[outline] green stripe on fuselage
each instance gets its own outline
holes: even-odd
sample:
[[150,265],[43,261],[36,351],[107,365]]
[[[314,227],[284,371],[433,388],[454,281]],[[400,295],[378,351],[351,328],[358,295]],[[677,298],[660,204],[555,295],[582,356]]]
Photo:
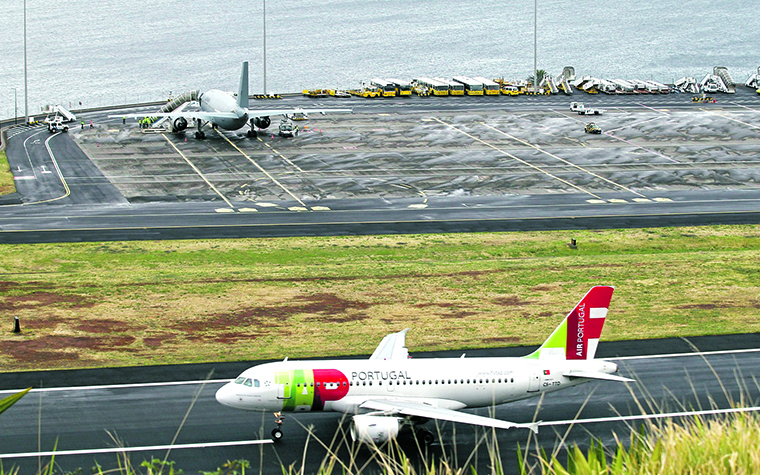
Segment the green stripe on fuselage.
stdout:
[[[302,407],[307,406],[310,410],[313,406],[315,389],[314,386],[314,378],[312,370],[293,370],[289,371],[276,372],[275,380],[276,384],[289,384],[290,387],[289,398],[283,399],[282,411],[295,411],[296,407]],[[285,395],[289,394],[286,388]]]

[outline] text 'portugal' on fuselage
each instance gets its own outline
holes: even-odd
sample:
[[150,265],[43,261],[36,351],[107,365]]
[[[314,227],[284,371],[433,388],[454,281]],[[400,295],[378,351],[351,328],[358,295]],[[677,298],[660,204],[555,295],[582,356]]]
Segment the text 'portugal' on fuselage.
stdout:
[[462,409],[494,406],[570,387],[593,380],[633,381],[617,375],[617,364],[594,358],[614,287],[596,286],[589,291],[538,350],[522,358],[434,358],[410,359],[405,344],[406,330],[386,336],[368,360],[281,361],[252,367],[218,390],[216,397],[221,404],[242,410],[275,412],[277,426],[271,433],[275,440],[282,438],[282,412],[332,411],[352,414],[351,433],[355,440],[368,443],[380,443],[396,437],[402,430],[412,429],[426,442],[432,441],[433,434],[420,426],[429,418],[499,428],[528,428],[536,431],[540,423],[517,423],[461,412]]

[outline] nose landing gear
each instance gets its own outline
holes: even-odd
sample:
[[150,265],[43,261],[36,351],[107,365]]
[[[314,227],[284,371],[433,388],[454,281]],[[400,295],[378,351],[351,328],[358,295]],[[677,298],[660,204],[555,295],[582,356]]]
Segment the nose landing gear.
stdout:
[[277,442],[281,441],[284,435],[281,427],[284,421],[284,416],[282,416],[281,412],[274,412],[276,427],[272,430],[271,434],[273,442]]

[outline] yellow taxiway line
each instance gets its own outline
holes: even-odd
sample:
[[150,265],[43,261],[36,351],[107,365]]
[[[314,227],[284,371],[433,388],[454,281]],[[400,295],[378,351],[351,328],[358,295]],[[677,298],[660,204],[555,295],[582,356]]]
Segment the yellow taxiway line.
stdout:
[[434,120],[479,142],[497,151],[502,154],[511,158],[552,178],[593,197],[602,200],[601,197],[570,182],[548,172],[499,148],[456,127],[455,126],[437,118],[433,118]]
[[166,135],[162,133],[162,135],[165,139],[175,150],[191,167],[208,185],[212,189],[221,197],[230,208],[235,208],[233,204],[213,185],[193,163],[184,155]]

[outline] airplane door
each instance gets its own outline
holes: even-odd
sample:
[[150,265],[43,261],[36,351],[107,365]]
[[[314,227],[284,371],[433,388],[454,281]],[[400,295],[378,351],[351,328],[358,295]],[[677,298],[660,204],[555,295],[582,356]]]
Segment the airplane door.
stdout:
[[396,381],[390,380],[388,380],[384,382],[387,384],[386,388],[388,392],[394,392],[395,388],[394,383]]
[[541,372],[539,371],[534,371],[529,375],[529,383],[528,392],[537,392],[540,386]]
[[278,372],[276,379],[277,385],[277,399],[291,399],[291,383],[290,372],[286,371],[284,372]]

